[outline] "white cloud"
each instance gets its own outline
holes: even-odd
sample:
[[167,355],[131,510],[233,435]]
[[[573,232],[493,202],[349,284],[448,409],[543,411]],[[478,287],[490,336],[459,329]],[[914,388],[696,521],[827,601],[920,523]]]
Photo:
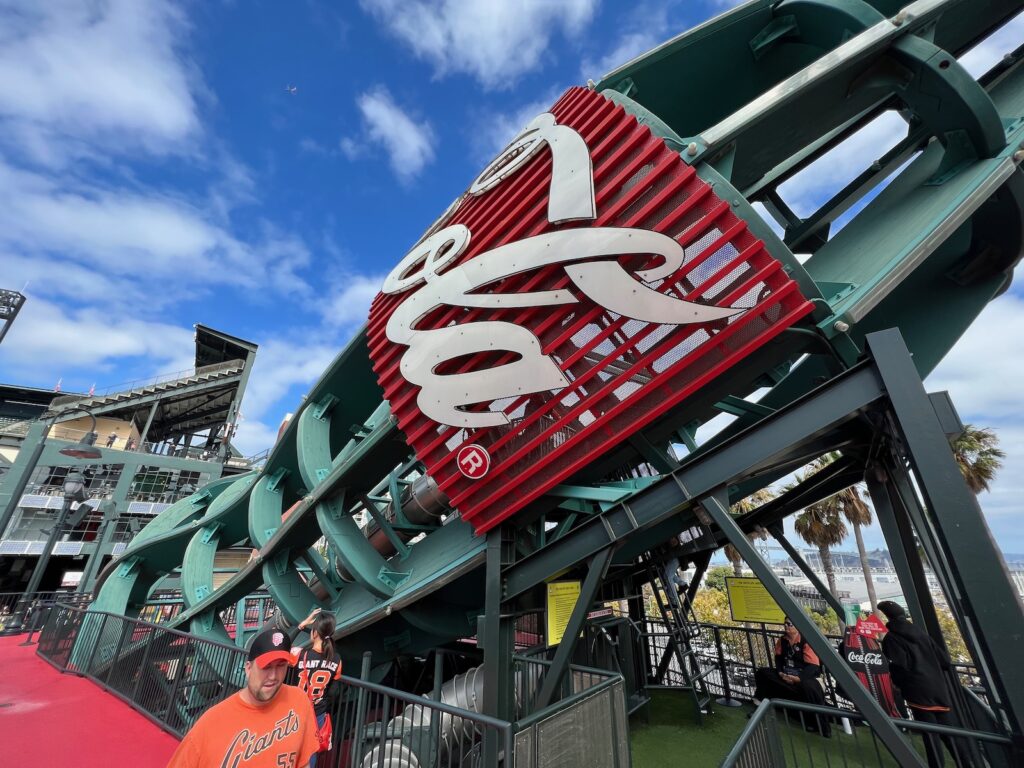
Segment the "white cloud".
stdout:
[[1010,291],[989,304],[952,350],[928,378],[929,389],[949,390],[959,409],[972,418],[978,416],[991,419],[1010,417],[1024,418],[1020,412],[1021,394],[1015,386],[1007,383],[1024,379],[1024,336],[1018,330],[1024,326],[1024,299]]
[[648,29],[628,33],[621,37],[615,47],[609,52],[597,60],[589,59],[584,60],[582,71],[583,80],[590,79],[597,81],[605,75],[642,54],[652,49],[666,40],[665,30],[659,27],[655,29]]
[[295,386],[307,387],[317,380],[340,351],[340,347],[328,340],[309,343],[298,342],[296,337],[281,337],[264,340],[260,345],[242,408],[246,419],[261,420],[270,412],[271,408]]
[[960,57],[959,62],[976,78],[985,73],[1005,56],[1019,47],[1024,39],[1024,14],[1015,17],[994,34],[984,40]]
[[473,76],[487,89],[511,88],[519,77],[539,67],[554,34],[559,31],[570,37],[578,35],[592,19],[598,0],[567,0],[557,3],[546,0],[523,0],[517,3],[496,3],[491,0],[362,0],[361,4],[417,57],[430,63],[439,77],[459,72]]
[[59,377],[78,367],[86,366],[99,371],[108,370],[115,362],[130,358],[148,358],[155,374],[194,357],[193,330],[168,323],[142,320],[123,313],[115,297],[105,304],[101,302],[90,308],[74,309],[34,296],[32,292],[0,348],[0,361],[5,372],[17,373],[28,370],[35,377]]
[[348,275],[340,287],[323,303],[323,313],[325,322],[332,327],[361,325],[366,322],[372,300],[380,291],[385,277],[381,276]]
[[[401,183],[408,184],[434,159],[434,132],[429,123],[416,121],[398,106],[386,88],[378,87],[359,96],[356,102],[364,120],[367,140],[381,147],[387,153],[392,170]],[[349,154],[343,139],[342,150]]]
[[928,391],[948,390],[963,422],[994,428],[1007,457],[990,491],[978,497],[994,536],[1005,552],[1024,553],[1024,533],[1020,529],[1020,500],[1024,492],[1024,416],[1019,389],[1014,385],[1024,374],[1024,340],[1018,330],[1024,323],[1024,298],[1008,291],[989,305],[927,380]]
[[110,0],[86,3],[69,0],[50,0],[44,3],[0,3],[0,109],[7,141],[17,144],[39,163],[61,164],[70,156],[93,153],[99,143],[105,151],[118,153],[141,145],[151,151],[177,150],[200,130],[195,93],[200,81],[177,51],[187,27],[185,14],[171,4],[157,0]]
[[479,149],[480,161],[486,164],[511,142],[534,117],[548,111],[556,101],[560,92],[556,89],[552,89],[546,95],[506,112],[490,111],[484,114],[479,114],[474,118],[475,128],[472,139]]
[[889,111],[883,114],[779,186],[778,192],[797,215],[806,216],[812,213],[833,194],[840,190],[894,146],[907,135],[907,124],[897,113]]

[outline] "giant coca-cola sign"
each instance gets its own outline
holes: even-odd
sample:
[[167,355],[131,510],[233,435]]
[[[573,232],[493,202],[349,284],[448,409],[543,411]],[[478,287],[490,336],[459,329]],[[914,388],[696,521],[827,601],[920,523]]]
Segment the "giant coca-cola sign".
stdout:
[[724,201],[659,138],[606,98],[584,88],[570,89],[548,113],[537,116],[391,271],[370,311],[370,344],[374,367],[399,424],[429,472],[466,519],[482,532],[510,515],[593,458],[653,420],[810,310],[792,281]]

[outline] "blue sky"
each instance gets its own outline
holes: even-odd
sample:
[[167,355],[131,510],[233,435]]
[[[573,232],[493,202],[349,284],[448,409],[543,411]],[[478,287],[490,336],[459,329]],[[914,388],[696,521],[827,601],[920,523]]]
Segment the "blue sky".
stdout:
[[[26,290],[29,300],[0,350],[0,381],[81,391],[188,367],[193,359],[192,323],[201,322],[261,344],[237,442],[250,453],[269,446],[278,424],[361,323],[385,273],[504,143],[567,87],[594,78],[735,3],[720,0],[635,3],[583,0],[500,3],[483,0],[362,0],[358,2],[170,2],[151,0],[0,2],[0,266],[0,286]],[[1014,523],[1024,468],[1024,425],[1015,391],[1001,384],[1024,379],[1024,342],[1010,330],[1024,318],[1024,301],[1016,290],[992,306],[928,384],[952,390],[965,418],[997,427],[1011,456],[995,492],[982,499],[1004,550],[1024,552],[1024,532]],[[876,148],[899,137],[899,122],[878,124],[828,160],[829,174],[812,169],[784,190],[797,207],[812,205],[834,186],[837,169],[859,170],[865,144]],[[970,68],[979,71],[1024,39],[1020,20],[971,55]]]

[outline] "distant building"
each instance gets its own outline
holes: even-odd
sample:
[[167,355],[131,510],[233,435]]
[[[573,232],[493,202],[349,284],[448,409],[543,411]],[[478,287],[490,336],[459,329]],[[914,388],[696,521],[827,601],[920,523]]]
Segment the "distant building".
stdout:
[[[86,510],[76,509],[55,546],[41,584],[42,591],[67,586],[89,591],[104,564],[117,557],[155,515],[214,479],[250,470],[251,464],[230,444],[258,345],[197,324],[195,368],[150,381],[129,383],[113,391],[90,395],[61,393],[11,385],[0,385],[0,592],[23,591],[64,502],[63,483],[72,469],[85,476]],[[98,458],[73,458],[59,453],[79,442],[89,429],[91,421],[85,410],[96,418]]]
[[1011,578],[1020,596],[1024,598],[1024,570],[1017,569],[1009,571]]

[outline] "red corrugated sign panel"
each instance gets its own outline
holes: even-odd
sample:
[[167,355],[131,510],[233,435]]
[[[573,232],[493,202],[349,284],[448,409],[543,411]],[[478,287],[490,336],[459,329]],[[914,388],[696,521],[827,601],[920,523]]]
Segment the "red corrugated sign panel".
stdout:
[[482,533],[679,403],[811,310],[811,305],[730,206],[662,141],[616,104],[588,89],[572,88],[545,115],[538,116],[396,266],[371,307],[369,343],[375,371],[408,442],[455,507]]

